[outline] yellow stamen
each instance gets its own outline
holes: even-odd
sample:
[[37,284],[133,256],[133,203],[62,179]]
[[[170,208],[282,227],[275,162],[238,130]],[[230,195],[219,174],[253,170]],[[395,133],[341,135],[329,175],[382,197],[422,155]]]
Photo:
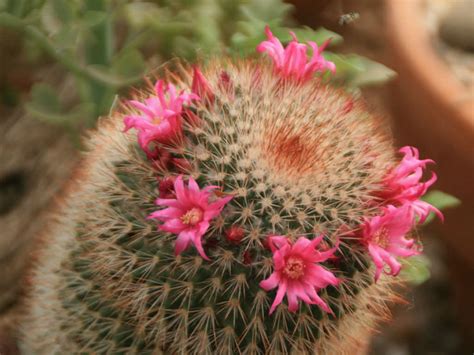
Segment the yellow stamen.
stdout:
[[293,279],[297,279],[304,275],[304,271],[305,267],[304,261],[299,258],[294,257],[290,257],[287,261],[284,269],[284,273],[290,278]]
[[194,225],[198,223],[202,220],[203,215],[203,211],[201,209],[197,208],[193,208],[189,210],[185,213],[185,214],[180,217],[183,224],[192,225]]
[[374,243],[381,247],[382,248],[386,248],[389,244],[389,234],[387,229],[385,228],[383,228],[376,232],[373,238]]

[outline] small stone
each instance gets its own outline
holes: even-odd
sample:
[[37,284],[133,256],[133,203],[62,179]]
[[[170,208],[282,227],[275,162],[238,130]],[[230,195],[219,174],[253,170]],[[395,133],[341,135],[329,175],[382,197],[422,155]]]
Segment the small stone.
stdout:
[[442,20],[440,24],[439,31],[440,36],[444,41],[450,45],[461,48],[465,50],[474,52],[474,0],[461,0],[459,1],[455,1],[446,15]]

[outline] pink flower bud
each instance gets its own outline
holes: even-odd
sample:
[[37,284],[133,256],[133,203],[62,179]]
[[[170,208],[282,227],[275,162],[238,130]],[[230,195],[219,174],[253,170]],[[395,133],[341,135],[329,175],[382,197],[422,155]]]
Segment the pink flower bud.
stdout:
[[244,265],[248,265],[252,264],[252,260],[253,262],[251,255],[249,251],[248,250],[243,253],[243,261]]
[[228,241],[233,244],[239,244],[244,236],[244,231],[241,227],[237,226],[233,226],[226,230],[225,234]]
[[163,199],[172,199],[176,198],[175,194],[174,185],[175,178],[173,177],[167,177],[165,178],[159,179],[159,188],[158,186],[159,193],[159,197]]
[[194,66],[193,73],[192,89],[191,87],[192,93],[198,95],[203,101],[207,101],[212,104],[214,100],[214,94],[210,87],[208,82],[202,73],[197,66]]
[[179,173],[188,173],[192,171],[192,166],[190,162],[187,159],[183,158],[171,158],[171,162],[172,164]]

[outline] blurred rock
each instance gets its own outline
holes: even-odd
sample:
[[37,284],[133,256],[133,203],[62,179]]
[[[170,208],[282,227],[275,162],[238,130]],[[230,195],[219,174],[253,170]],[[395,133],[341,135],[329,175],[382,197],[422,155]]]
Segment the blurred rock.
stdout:
[[461,48],[465,50],[474,52],[474,0],[462,0],[458,1],[454,1],[449,11],[440,23],[439,32],[440,35],[443,40],[450,45]]

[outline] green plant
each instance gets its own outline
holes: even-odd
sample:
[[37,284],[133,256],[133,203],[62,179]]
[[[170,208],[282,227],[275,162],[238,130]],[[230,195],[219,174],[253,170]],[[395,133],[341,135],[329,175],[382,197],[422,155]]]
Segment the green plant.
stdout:
[[[28,112],[39,119],[64,126],[77,138],[82,128],[94,127],[97,117],[108,114],[114,107],[117,94],[130,85],[142,83],[142,78],[173,57],[177,56],[192,61],[196,58],[221,53],[242,55],[254,51],[255,47],[263,38],[262,29],[268,23],[283,40],[290,40],[288,30],[293,29],[302,40],[314,40],[320,44],[330,36],[334,45],[343,39],[338,35],[322,28],[316,31],[309,28],[291,28],[290,12],[292,7],[281,0],[237,0],[233,1],[217,0],[141,1],[109,0],[1,0],[0,5],[0,25],[15,29],[24,35],[26,51],[32,57],[38,57],[38,53],[45,53],[64,68],[63,83],[72,80],[75,84],[63,90],[57,81],[43,80],[32,87],[31,98],[25,105]],[[340,69],[336,81],[345,83],[350,82],[357,86],[385,80],[393,73],[381,65],[357,56],[331,56]]]

